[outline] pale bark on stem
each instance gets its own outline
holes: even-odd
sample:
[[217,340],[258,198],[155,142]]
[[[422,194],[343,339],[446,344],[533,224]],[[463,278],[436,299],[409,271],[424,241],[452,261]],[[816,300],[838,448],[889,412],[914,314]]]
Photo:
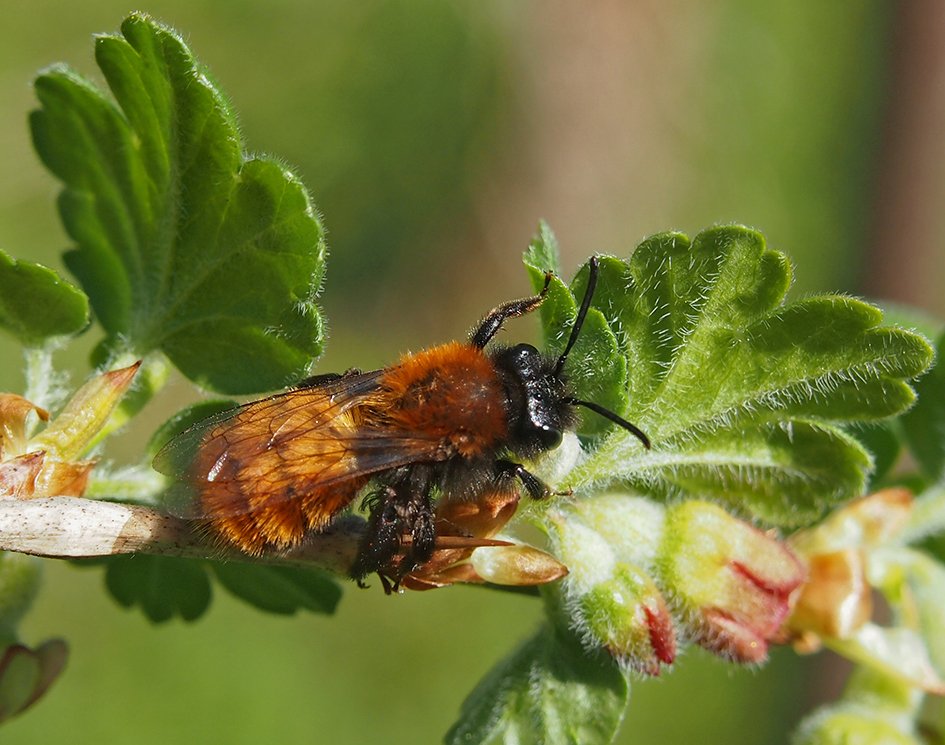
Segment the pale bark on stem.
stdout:
[[72,497],[52,497],[31,499],[0,499],[0,550],[17,552],[52,558],[85,558],[134,553],[220,560],[239,560],[270,564],[318,567],[346,575],[354,560],[365,523],[357,518],[341,519],[326,531],[310,537],[296,549],[253,557],[218,545],[192,522],[161,513],[148,507]]

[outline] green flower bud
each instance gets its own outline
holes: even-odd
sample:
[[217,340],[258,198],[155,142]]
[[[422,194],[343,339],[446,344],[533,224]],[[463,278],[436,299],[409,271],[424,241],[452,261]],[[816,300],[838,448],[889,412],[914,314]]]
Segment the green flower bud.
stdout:
[[675,631],[665,600],[650,576],[638,567],[623,562],[614,566],[613,578],[597,585],[575,601],[580,630],[596,644],[602,646],[621,663],[639,672],[649,675],[659,675],[662,665],[669,665],[674,661],[676,653]]
[[19,644],[9,644],[0,656],[0,723],[21,712],[37,701],[48,689],[63,670],[67,659],[68,649],[63,641],[56,639],[46,642],[34,650]]
[[73,461],[93,445],[101,431],[108,422],[112,413],[131,384],[140,366],[140,361],[127,367],[98,375],[85,382],[45,430],[31,440],[30,450],[43,450],[52,455],[56,460]]
[[663,665],[671,664],[676,654],[675,629],[664,598],[646,569],[628,558],[646,559],[650,553],[644,535],[659,535],[664,508],[642,499],[613,496],[585,500],[570,510],[557,512],[553,517],[553,541],[557,556],[568,566],[569,574],[563,582],[563,606],[569,617],[569,624],[581,634],[588,646],[604,648],[622,664],[643,674],[658,675]]

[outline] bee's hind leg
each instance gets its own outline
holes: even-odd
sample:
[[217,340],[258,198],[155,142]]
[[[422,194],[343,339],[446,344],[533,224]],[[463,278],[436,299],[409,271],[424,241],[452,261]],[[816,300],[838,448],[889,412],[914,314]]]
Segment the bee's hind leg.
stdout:
[[397,590],[400,579],[420,565],[429,560],[435,550],[436,536],[435,517],[430,493],[428,475],[416,469],[406,478],[385,486],[370,498],[374,505],[351,574],[362,587],[364,577],[377,571],[385,591],[389,594]]
[[361,539],[357,556],[350,572],[351,576],[358,581],[359,586],[364,587],[364,578],[371,573],[378,572],[389,565],[400,549],[403,526],[402,516],[397,503],[397,491],[391,486],[385,486],[371,499],[375,503],[371,512],[365,533]]

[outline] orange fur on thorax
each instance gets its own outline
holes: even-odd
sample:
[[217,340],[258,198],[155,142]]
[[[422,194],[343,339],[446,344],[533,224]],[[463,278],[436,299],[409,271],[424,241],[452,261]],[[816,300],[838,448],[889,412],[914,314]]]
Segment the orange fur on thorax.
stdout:
[[508,427],[504,387],[493,362],[478,348],[459,342],[451,342],[413,354],[404,355],[398,364],[388,370],[380,381],[387,407],[380,413],[387,426],[445,439],[462,457],[472,458],[487,452],[506,436]]

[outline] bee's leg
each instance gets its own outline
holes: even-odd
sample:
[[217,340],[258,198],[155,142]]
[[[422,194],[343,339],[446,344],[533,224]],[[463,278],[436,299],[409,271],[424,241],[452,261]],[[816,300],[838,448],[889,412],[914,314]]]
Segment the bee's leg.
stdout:
[[294,388],[317,388],[343,379],[352,376],[361,374],[362,370],[355,368],[350,368],[343,373],[325,373],[313,375],[303,379],[296,384]]
[[506,320],[526,314],[536,309],[543,301],[548,290],[553,273],[549,271],[545,275],[545,285],[538,295],[505,303],[490,311],[470,336],[470,344],[480,349],[484,348],[501,328]]
[[505,477],[512,476],[516,477],[520,480],[526,491],[533,499],[542,499],[555,494],[545,483],[521,465],[507,460],[496,460],[496,466],[499,477]]
[[410,535],[411,535],[411,546],[404,559],[400,571],[401,575],[405,575],[430,559],[435,549],[436,537],[435,517],[429,493],[425,492],[415,496],[412,500]]
[[351,570],[351,574],[363,587],[363,577],[378,571],[390,563],[391,559],[399,551],[403,529],[402,515],[397,502],[398,492],[393,486],[384,486],[376,497],[376,505],[371,513],[366,531],[361,540],[357,556]]
[[410,543],[396,570],[397,577],[402,577],[431,558],[435,547],[436,535],[435,519],[431,496],[433,474],[430,468],[424,465],[412,466],[404,483],[400,485],[400,507],[402,519],[403,536],[410,535]]

